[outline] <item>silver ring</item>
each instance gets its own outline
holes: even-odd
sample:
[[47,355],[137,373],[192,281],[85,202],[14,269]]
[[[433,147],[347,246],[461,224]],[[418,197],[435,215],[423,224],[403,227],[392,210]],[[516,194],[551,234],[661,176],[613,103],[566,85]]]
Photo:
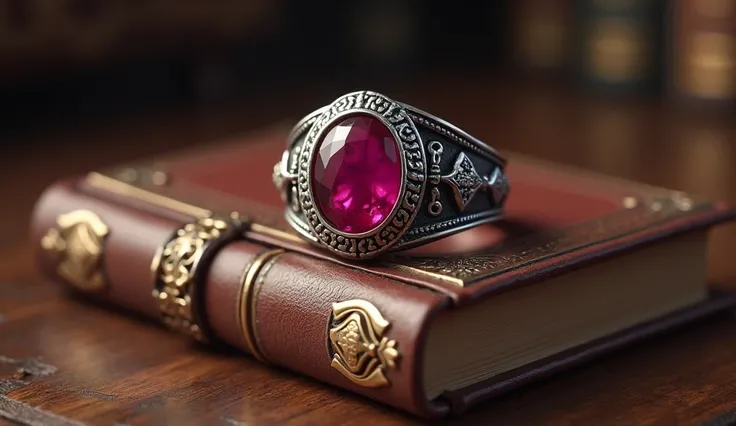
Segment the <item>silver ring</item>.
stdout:
[[504,203],[511,189],[505,173],[506,160],[496,150],[451,124],[416,108],[371,91],[360,91],[341,96],[331,104],[312,112],[297,123],[288,137],[287,148],[274,168],[273,180],[285,204],[285,219],[304,239],[346,258],[369,259],[388,252],[409,249],[502,217]]

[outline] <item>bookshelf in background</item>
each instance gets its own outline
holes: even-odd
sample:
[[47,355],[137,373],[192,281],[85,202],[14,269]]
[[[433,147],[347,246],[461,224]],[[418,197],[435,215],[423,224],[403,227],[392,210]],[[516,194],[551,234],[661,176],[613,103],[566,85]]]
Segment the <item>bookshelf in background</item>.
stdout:
[[541,75],[558,77],[570,91],[581,86],[587,91],[606,96],[651,96],[688,101],[691,106],[710,104],[726,107],[724,111],[731,111],[736,101],[736,0],[508,0],[510,29],[508,61],[515,71],[525,71],[525,75]]

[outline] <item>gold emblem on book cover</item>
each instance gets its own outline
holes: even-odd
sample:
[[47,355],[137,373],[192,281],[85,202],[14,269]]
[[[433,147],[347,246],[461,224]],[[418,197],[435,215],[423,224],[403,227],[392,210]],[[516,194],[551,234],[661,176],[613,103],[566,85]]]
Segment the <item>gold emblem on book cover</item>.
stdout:
[[173,331],[185,334],[203,342],[208,340],[204,334],[194,303],[196,296],[196,278],[199,266],[208,250],[215,241],[231,236],[242,222],[237,214],[233,213],[230,218],[211,216],[204,217],[185,225],[177,231],[173,239],[159,249],[152,263],[152,270],[157,278],[153,294],[163,315],[163,323]]
[[332,304],[333,314],[333,325],[329,332],[329,337],[334,354],[330,365],[353,382],[359,385],[367,387],[378,387],[385,386],[390,384],[386,376],[386,370],[396,368],[396,361],[400,355],[397,348],[397,341],[386,338],[385,334],[390,325],[374,305],[364,300],[351,300]]
[[59,258],[57,273],[80,290],[91,292],[99,291],[105,288],[106,284],[102,266],[102,260],[104,252],[104,240],[110,231],[101,219],[94,213],[88,210],[76,210],[65,214],[59,215],[57,219],[58,229],[52,228],[45,234],[41,241],[43,249]]

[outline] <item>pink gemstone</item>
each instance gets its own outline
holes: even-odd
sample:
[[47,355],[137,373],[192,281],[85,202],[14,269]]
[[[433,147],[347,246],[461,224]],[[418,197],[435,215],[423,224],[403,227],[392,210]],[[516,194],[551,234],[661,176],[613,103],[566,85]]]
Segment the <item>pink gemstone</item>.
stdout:
[[397,202],[401,190],[402,170],[398,144],[387,126],[378,119],[369,115],[353,115],[330,127],[321,141],[317,142],[317,150],[313,164],[312,183],[315,204],[324,218],[337,230],[354,234],[366,232],[376,228],[391,212]]

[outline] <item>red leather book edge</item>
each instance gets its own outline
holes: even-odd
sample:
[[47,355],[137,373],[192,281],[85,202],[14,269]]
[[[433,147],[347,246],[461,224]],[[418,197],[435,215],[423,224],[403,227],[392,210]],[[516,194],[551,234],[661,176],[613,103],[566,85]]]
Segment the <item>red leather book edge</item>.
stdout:
[[446,392],[440,397],[449,401],[452,415],[459,415],[482,402],[513,390],[531,382],[556,374],[652,337],[704,318],[716,315],[736,308],[736,294],[713,292],[707,300],[664,316],[562,352],[520,368],[477,383],[473,385],[456,391]]

